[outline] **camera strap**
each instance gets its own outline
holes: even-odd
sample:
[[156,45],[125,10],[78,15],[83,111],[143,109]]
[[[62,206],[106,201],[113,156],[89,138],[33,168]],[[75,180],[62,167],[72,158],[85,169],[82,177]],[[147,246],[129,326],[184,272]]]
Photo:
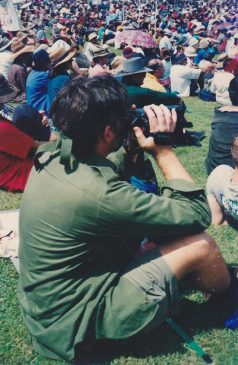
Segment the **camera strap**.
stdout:
[[201,346],[190,337],[184,330],[181,326],[172,319],[171,318],[167,318],[166,321],[177,334],[186,342],[188,347],[193,351],[200,357],[208,364],[214,363],[213,362],[213,361],[209,355],[203,350]]

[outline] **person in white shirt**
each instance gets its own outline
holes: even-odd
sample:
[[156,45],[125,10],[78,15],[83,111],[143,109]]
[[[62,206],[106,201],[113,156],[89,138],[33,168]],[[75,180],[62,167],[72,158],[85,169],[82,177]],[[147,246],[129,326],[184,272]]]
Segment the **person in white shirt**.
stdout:
[[161,52],[162,61],[164,69],[164,71],[163,75],[160,79],[160,83],[164,86],[166,91],[170,91],[170,73],[172,65],[171,58],[169,50],[165,49]]
[[100,49],[99,45],[97,43],[97,33],[95,32],[91,33],[90,33],[88,37],[88,41],[85,48],[84,53],[87,57],[90,62],[92,63],[93,61],[93,56],[94,52]]
[[234,39],[231,32],[229,32],[231,31],[227,32],[227,40],[228,38],[226,45],[225,53],[228,55],[232,49],[234,44]]
[[233,44],[230,45],[228,52],[228,57],[234,59],[232,58],[236,58],[238,55],[238,33],[236,33],[233,38]]
[[210,90],[212,93],[216,94],[216,101],[222,104],[223,105],[232,105],[231,102],[228,89],[231,81],[234,77],[231,67],[231,61],[229,60],[225,60],[223,64],[223,70],[221,71],[216,72],[213,79],[211,83]]
[[173,46],[171,42],[172,34],[172,33],[169,29],[165,29],[164,31],[164,35],[161,39],[159,45],[160,52],[163,49],[168,49],[171,53],[173,50]]
[[190,96],[190,91],[191,81],[194,80],[198,80],[200,77],[202,72],[200,69],[196,69],[188,66],[187,63],[187,58],[185,54],[179,54],[181,55],[175,57],[175,63],[171,68],[170,78],[171,80],[171,91],[173,92],[177,92],[181,97],[185,97]]
[[12,65],[13,61],[12,56],[12,52],[10,51],[10,47],[12,42],[6,37],[0,39],[0,74],[2,74],[7,80],[8,76],[8,73]]
[[194,66],[194,57],[196,57],[197,53],[194,47],[192,46],[188,46],[190,47],[185,47],[184,52],[185,56],[186,54],[187,60],[187,65],[190,67]]

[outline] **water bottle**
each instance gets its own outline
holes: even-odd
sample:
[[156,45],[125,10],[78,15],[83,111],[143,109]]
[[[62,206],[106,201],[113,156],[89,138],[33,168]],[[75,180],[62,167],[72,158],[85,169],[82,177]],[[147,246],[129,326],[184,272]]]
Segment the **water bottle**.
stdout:
[[238,328],[238,310],[236,310],[233,314],[224,321],[224,324],[225,328],[229,329],[234,330]]

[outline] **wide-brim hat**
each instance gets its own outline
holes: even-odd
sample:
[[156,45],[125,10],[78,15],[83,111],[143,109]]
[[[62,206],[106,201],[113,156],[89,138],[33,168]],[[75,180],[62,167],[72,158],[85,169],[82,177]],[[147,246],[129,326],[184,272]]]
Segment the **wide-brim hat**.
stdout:
[[21,42],[29,36],[25,33],[20,31],[18,31],[16,35],[16,38]]
[[180,54],[176,56],[175,56],[174,60],[174,64],[182,64],[186,59],[187,61],[187,58],[185,54]]
[[201,39],[199,44],[199,48],[201,49],[205,48],[209,46],[209,42],[208,39],[204,38],[206,39]]
[[164,28],[164,34],[167,35],[172,36],[172,31],[166,28],[165,30]]
[[35,52],[41,49],[42,49],[48,52],[49,54],[48,49],[49,51],[49,46],[47,44],[43,43],[39,45],[35,51]]
[[16,52],[12,54],[12,59],[14,60],[22,54],[27,53],[33,53],[35,51],[35,47],[31,45],[28,46],[27,44],[26,46],[17,52]]
[[14,99],[16,96],[18,92],[16,88],[13,85],[9,84],[5,77],[1,74],[0,75],[0,104],[3,104],[8,102]]
[[184,54],[188,57],[196,57],[197,53],[195,49],[191,46],[187,47],[184,49]]
[[122,71],[117,74],[117,76],[127,76],[135,74],[144,73],[153,71],[153,70],[144,66],[142,58],[138,57],[133,57],[129,59],[128,59],[123,62]]
[[7,38],[8,37],[4,37],[0,39],[0,52],[3,51],[11,45],[12,41]]
[[194,31],[198,31],[199,32],[205,30],[205,26],[201,25],[197,26],[194,30]]
[[73,58],[76,54],[77,52],[77,48],[71,47],[70,48],[69,44],[62,40],[57,40],[52,46],[49,53],[50,58],[53,66],[55,67],[67,62]]
[[201,31],[202,30],[194,29],[193,32],[195,35],[198,35]]
[[228,58],[228,54],[226,53],[221,53],[219,56],[218,54],[217,61],[221,62]]
[[223,67],[223,62],[220,61],[219,63],[218,61],[215,67],[216,70],[223,70],[224,66]]
[[88,40],[91,41],[93,39],[97,38],[97,33],[95,32],[91,33],[88,35]]
[[97,58],[105,57],[109,55],[108,51],[104,49],[97,49],[99,50],[95,50],[93,53],[93,57],[92,58],[93,60]]
[[192,37],[189,41],[189,46],[193,46],[198,45],[199,41],[199,40],[193,37],[193,39]]

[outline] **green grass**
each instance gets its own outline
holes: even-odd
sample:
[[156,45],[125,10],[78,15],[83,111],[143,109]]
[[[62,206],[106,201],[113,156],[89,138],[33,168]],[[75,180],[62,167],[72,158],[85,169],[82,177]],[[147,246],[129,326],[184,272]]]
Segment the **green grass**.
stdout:
[[[165,325],[146,337],[140,338],[117,344],[111,344],[103,343],[91,350],[100,364],[111,365],[201,365],[205,363],[188,349],[173,331]],[[22,321],[16,295],[18,275],[8,259],[0,259],[0,318],[1,322],[0,329],[0,365],[55,365],[65,364],[64,362],[49,360],[40,356],[32,350],[28,333]],[[204,303],[202,295],[198,292],[193,292],[186,296],[182,303],[181,312],[178,318],[179,322],[212,357],[216,365],[238,365],[238,350],[237,331],[229,331],[223,328],[223,321],[227,313],[227,308],[217,307],[208,303]],[[180,147],[175,150],[183,163],[196,181],[205,186],[206,180],[206,175],[204,167],[204,161],[208,146],[208,136],[202,143],[202,147]],[[203,102],[195,98],[190,98],[185,100],[188,107],[187,119],[194,123],[194,129],[205,129],[207,137],[210,132],[210,125],[215,104]],[[237,233],[231,227],[210,227],[208,230],[217,241],[227,262],[232,263],[238,263],[238,242]],[[0,209],[19,208],[21,194],[12,194],[0,192]],[[93,360],[92,365],[97,363]]]

